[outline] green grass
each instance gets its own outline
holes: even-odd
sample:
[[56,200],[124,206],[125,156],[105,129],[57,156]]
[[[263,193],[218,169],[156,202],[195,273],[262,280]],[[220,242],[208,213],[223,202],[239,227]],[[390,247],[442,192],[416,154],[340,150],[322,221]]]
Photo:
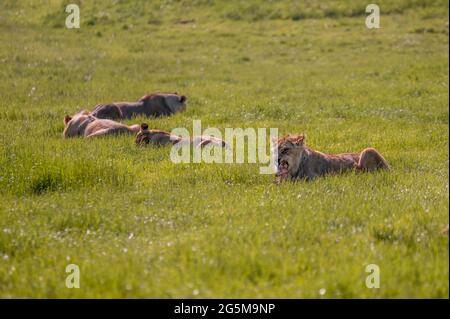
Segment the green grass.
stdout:
[[[81,1],[81,29],[70,30],[63,28],[66,15],[62,1],[2,1],[0,5],[0,265],[0,297],[219,297],[318,298],[320,288],[326,288],[325,298],[388,298],[449,297],[449,260],[448,237],[439,233],[449,222],[448,5],[447,1],[380,1],[381,29],[366,30],[364,9],[368,1],[226,1],[115,1]],[[188,111],[169,118],[148,120],[152,128],[168,130],[177,127],[191,128],[193,119],[201,119],[204,127],[278,127],[281,134],[306,132],[310,146],[325,152],[356,151],[368,146],[377,147],[391,164],[392,171],[373,174],[350,174],[326,177],[316,181],[273,185],[273,176],[259,175],[259,164],[173,164],[169,158],[170,148],[137,149],[132,137],[62,140],[63,116],[105,101],[135,100],[150,91],[177,91],[188,96]],[[65,268],[70,262],[81,266],[81,289],[65,288]],[[381,289],[366,289],[366,265],[374,263],[381,267]],[[143,119],[127,120],[127,124],[138,123]]]

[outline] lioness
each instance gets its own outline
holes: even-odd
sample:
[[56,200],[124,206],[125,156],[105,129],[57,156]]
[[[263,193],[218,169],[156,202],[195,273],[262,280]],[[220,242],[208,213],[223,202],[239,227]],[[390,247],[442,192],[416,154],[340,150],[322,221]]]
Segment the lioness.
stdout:
[[135,133],[139,131],[139,125],[134,125],[130,126],[107,119],[98,119],[89,112],[84,110],[70,117],[67,114],[64,119],[65,129],[64,127],[63,137],[68,138],[77,136],[92,137],[123,133]]
[[310,180],[323,175],[331,173],[337,173],[354,169],[361,171],[372,171],[380,169],[389,169],[388,163],[378,151],[373,148],[367,148],[359,153],[345,153],[333,155],[325,154],[307,147],[305,143],[305,137],[302,133],[301,135],[288,135],[281,138],[277,141],[278,159],[277,182],[290,179],[292,180],[301,179]]
[[140,130],[136,136],[135,142],[137,146],[146,146],[150,144],[157,145],[177,144],[178,145],[187,144],[191,144],[198,147],[215,146],[226,147],[227,144],[222,140],[218,138],[211,136],[196,136],[192,138],[183,138],[179,136],[171,134],[171,133],[159,130],[149,130],[147,123],[142,123],[140,129]]
[[95,107],[92,113],[95,117],[103,119],[110,119],[114,120],[121,119],[128,119],[134,116],[143,115],[147,117],[153,117],[168,116],[180,111],[184,111],[186,107],[186,97],[182,95],[178,95],[177,93],[152,93],[154,94],[149,94],[142,97],[136,102],[121,102],[106,104],[100,104]]

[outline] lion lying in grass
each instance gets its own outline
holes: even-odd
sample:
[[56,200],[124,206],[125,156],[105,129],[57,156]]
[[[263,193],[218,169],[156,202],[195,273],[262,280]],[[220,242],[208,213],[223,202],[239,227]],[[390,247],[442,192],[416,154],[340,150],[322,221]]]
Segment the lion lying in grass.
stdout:
[[65,129],[64,127],[63,137],[68,138],[77,136],[88,137],[94,137],[99,136],[120,134],[123,133],[134,134],[139,131],[139,125],[134,125],[130,126],[107,119],[98,119],[89,112],[84,110],[76,114],[71,117],[66,115],[64,119]]
[[345,153],[333,155],[325,154],[307,147],[305,143],[305,136],[303,135],[288,135],[281,138],[277,141],[278,157],[277,181],[302,179],[311,180],[317,177],[332,173],[338,173],[354,169],[360,171],[374,171],[380,169],[389,169],[388,163],[378,151],[373,148],[367,148],[359,153]]
[[147,123],[142,123],[140,129],[140,130],[136,136],[135,142],[137,146],[158,145],[165,145],[169,144],[176,145],[191,144],[197,147],[214,146],[226,147],[227,145],[224,141],[218,138],[211,136],[195,136],[192,138],[183,138],[179,136],[171,134],[171,133],[159,130],[149,130]]
[[182,95],[178,95],[177,93],[154,93],[143,96],[136,102],[121,102],[106,104],[100,104],[96,106],[92,112],[92,115],[100,119],[109,119],[113,120],[124,119],[129,119],[135,116],[143,115],[147,117],[152,117],[169,116],[175,113],[186,110],[186,97]]

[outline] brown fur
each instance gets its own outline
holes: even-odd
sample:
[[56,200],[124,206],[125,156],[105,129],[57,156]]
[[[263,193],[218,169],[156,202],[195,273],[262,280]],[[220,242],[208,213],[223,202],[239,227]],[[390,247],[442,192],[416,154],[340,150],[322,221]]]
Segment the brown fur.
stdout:
[[281,138],[277,141],[278,155],[278,160],[277,181],[302,179],[311,180],[317,177],[333,173],[339,173],[350,170],[367,171],[374,171],[380,169],[389,169],[388,163],[378,151],[373,148],[367,148],[358,153],[345,153],[333,155],[325,154],[307,147],[305,141],[305,136],[303,135],[288,135]]
[[188,139],[159,130],[149,130],[147,123],[142,123],[140,130],[136,136],[135,142],[137,146],[146,146],[150,144],[155,145],[161,145],[174,144],[185,143],[192,144],[198,147],[204,147],[208,145],[215,145],[223,147],[226,147],[226,143],[222,140],[211,136],[197,136],[191,139]]
[[119,102],[107,104],[100,104],[95,107],[92,113],[95,117],[103,119],[110,119],[114,120],[123,119],[128,119],[137,116],[143,115],[147,117],[152,117],[169,116],[177,112],[184,111],[186,107],[186,97],[182,95],[178,95],[177,93],[152,93],[154,94],[149,94],[142,97],[136,102]]
[[135,142],[137,146],[145,146],[149,144],[160,145],[175,144],[180,141],[180,137],[172,135],[168,132],[157,130],[149,130],[147,123],[142,123],[139,131],[136,136]]
[[134,125],[130,126],[107,119],[99,119],[93,116],[89,111],[82,111],[70,117],[67,114],[64,119],[65,129],[64,127],[63,137],[68,138],[77,136],[88,137],[92,137],[125,133],[135,133],[139,131],[139,125]]

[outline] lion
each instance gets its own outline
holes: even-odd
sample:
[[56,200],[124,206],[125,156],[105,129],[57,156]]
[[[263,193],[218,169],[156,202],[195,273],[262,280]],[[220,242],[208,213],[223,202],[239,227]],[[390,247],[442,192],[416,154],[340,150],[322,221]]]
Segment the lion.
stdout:
[[174,145],[191,144],[197,147],[215,146],[226,147],[227,145],[224,141],[218,138],[211,136],[196,136],[192,138],[184,138],[164,131],[158,130],[152,130],[148,129],[148,124],[142,123],[139,131],[136,136],[135,142],[137,146],[157,145],[157,146],[170,144]]
[[331,155],[316,151],[306,146],[304,133],[297,135],[287,135],[279,139],[276,144],[278,155],[278,161],[276,177],[277,177],[276,183],[286,180],[298,180],[296,179],[312,180],[320,176],[333,173],[339,173],[350,170],[354,170],[366,172],[382,169],[389,169],[389,164],[379,152],[373,148],[367,148],[358,153],[346,153]]
[[96,106],[92,112],[93,116],[102,119],[109,119],[114,120],[125,119],[129,119],[135,116],[143,115],[147,117],[154,117],[169,116],[175,113],[183,111],[186,109],[186,97],[183,95],[179,95],[176,93],[154,93],[145,95],[136,102],[119,102],[107,104],[100,104]]
[[138,132],[140,128],[138,124],[130,126],[107,119],[98,119],[89,112],[85,110],[79,112],[71,117],[66,115],[64,119],[64,123],[65,127],[63,133],[63,137],[67,138],[79,136],[90,138],[99,136],[121,134],[123,133],[134,134]]

